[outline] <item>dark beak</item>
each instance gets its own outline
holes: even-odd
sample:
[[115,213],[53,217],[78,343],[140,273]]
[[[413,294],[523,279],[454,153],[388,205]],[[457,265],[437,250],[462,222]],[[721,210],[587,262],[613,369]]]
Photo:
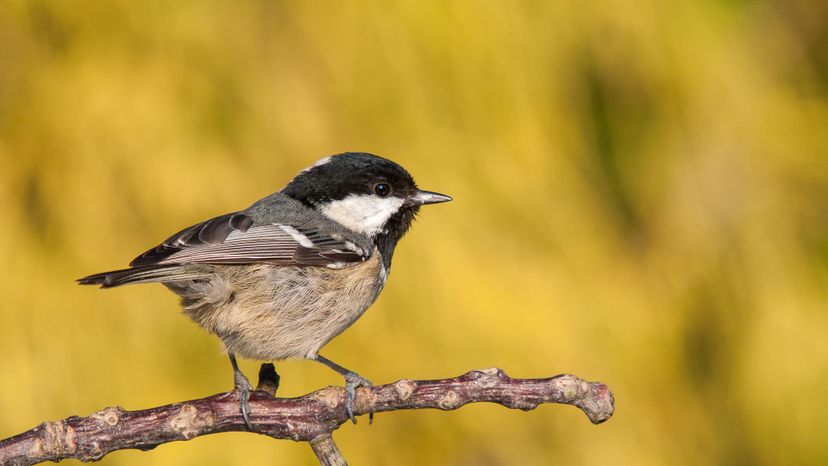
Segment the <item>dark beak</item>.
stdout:
[[435,192],[425,191],[420,190],[408,198],[408,200],[411,204],[420,205],[441,203],[450,201],[453,199],[449,196]]

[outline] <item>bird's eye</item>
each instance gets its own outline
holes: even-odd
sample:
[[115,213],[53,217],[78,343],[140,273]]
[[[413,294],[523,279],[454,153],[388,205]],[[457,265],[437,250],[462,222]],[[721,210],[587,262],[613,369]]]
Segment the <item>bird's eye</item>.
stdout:
[[384,183],[379,183],[374,186],[374,190],[375,194],[381,197],[386,197],[390,194],[391,190],[391,188],[388,184]]

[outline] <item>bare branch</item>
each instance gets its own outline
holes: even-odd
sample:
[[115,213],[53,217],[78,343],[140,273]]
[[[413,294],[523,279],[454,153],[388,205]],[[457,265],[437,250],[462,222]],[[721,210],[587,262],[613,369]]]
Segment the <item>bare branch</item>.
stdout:
[[310,444],[319,461],[322,466],[346,466],[347,463],[333,440],[331,434],[326,434],[310,441]]
[[[74,458],[84,461],[94,461],[115,450],[126,449],[148,450],[167,442],[188,440],[199,436],[229,431],[246,431],[240,412],[238,392],[226,392],[205,398],[138,411],[127,411],[119,407],[109,407],[85,417],[74,416],[63,420],[43,423],[33,429],[0,442],[0,465],[29,465],[41,462]],[[572,375],[563,375],[542,379],[512,379],[499,369],[494,368],[468,372],[460,377],[438,380],[403,380],[380,386],[357,389],[355,414],[362,415],[373,412],[429,408],[452,410],[472,402],[490,402],[517,409],[530,410],[542,403],[558,403],[578,406],[595,425],[606,420],[613,414],[614,403],[612,394],[605,384],[584,381]],[[344,405],[344,390],[340,387],[327,387],[298,398],[273,398],[272,393],[279,381],[268,380],[269,373],[264,367],[261,373],[260,391],[252,392],[250,400],[251,413],[250,420],[256,433],[280,439],[309,442],[322,464],[339,465],[346,464],[332,440],[331,433],[348,420]]]

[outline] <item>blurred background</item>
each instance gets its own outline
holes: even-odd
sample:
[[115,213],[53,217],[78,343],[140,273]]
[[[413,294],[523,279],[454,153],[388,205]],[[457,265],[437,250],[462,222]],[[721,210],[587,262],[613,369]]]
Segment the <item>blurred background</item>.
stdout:
[[[473,405],[454,412],[397,412],[341,429],[334,436],[352,465],[826,464],[828,457],[828,33],[828,3],[804,0],[421,2],[367,0],[336,2],[107,1],[8,1],[0,4],[0,259],[3,271],[0,286],[0,438],[41,423],[114,405],[135,410],[230,390],[232,373],[218,341],[180,315],[176,298],[159,284],[99,291],[73,283],[79,276],[117,268],[179,229],[209,217],[239,209],[284,185],[297,171],[326,155],[352,150],[380,153],[408,167],[422,187],[454,195],[453,203],[426,209],[397,252],[392,276],[381,298],[360,321],[328,346],[323,354],[376,382],[456,376],[470,369],[498,366],[514,377],[544,377],[566,372],[609,384],[618,400],[615,418],[596,427],[572,406],[544,406],[528,414],[492,405]],[[317,464],[308,445],[233,432],[165,445],[151,452],[114,452],[102,465]],[[342,379],[312,361],[279,362],[282,396],[296,396]],[[255,378],[258,362],[244,361],[241,368]]]

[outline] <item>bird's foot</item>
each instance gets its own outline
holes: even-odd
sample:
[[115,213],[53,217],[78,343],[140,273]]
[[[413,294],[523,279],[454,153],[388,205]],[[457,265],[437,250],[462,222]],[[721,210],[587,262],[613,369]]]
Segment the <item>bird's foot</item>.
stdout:
[[[356,388],[363,387],[373,387],[373,384],[368,380],[354,372],[349,372],[343,375],[346,381],[345,389],[346,393],[346,411],[350,420],[356,425],[356,419],[354,415],[355,392]],[[369,414],[369,424],[372,423],[374,414],[372,410]]]
[[254,431],[249,419],[250,410],[249,401],[252,386],[248,379],[239,371],[234,371],[234,376],[235,390],[239,392],[240,398],[240,411],[243,417],[245,424],[250,431]]
[[[343,376],[346,382],[345,391],[346,389],[346,411],[350,420],[356,425],[356,420],[354,414],[355,390],[359,387],[372,387],[373,385],[370,381],[362,377],[356,373],[341,366],[326,358],[321,355],[317,354],[314,359],[319,362],[327,366]],[[373,410],[369,414],[369,425],[373,420]]]

